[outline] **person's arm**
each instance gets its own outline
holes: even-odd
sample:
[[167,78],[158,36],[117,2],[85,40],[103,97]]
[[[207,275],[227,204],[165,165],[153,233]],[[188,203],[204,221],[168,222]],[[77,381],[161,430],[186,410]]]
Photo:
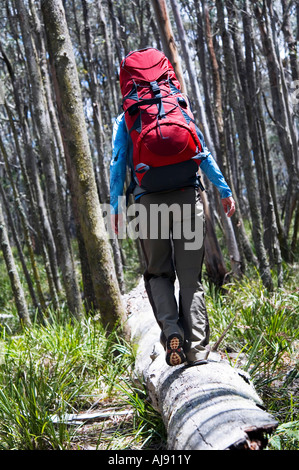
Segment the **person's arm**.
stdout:
[[111,217],[112,226],[116,234],[118,231],[118,217],[119,209],[118,205],[119,201],[118,198],[123,195],[124,184],[126,176],[127,159],[128,149],[128,136],[123,113],[116,120],[113,127],[112,142],[112,156],[110,164],[110,195]]
[[205,146],[202,154],[202,158],[200,168],[210,181],[216,186],[219,191],[221,200],[224,210],[228,217],[231,217],[235,211],[235,202],[232,196],[232,193],[217,163],[211,154]]

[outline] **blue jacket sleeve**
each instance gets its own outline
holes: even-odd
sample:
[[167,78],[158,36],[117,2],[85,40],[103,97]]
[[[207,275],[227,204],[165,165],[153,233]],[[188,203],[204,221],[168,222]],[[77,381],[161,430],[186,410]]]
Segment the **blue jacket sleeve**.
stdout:
[[126,176],[127,160],[129,144],[129,138],[124,119],[124,114],[121,114],[116,120],[113,127],[112,142],[112,156],[110,164],[110,197],[111,213],[118,214],[118,197],[123,195],[124,184]]
[[217,188],[219,190],[220,196],[223,200],[223,198],[231,197],[232,193],[217,163],[211,154],[206,146],[202,134],[198,130],[200,139],[202,144],[203,150],[200,155],[201,159],[200,168],[207,177]]
[[200,168],[212,183],[216,186],[220,193],[220,198],[226,198],[232,196],[232,192],[227,184],[223,175],[214,158],[210,154],[205,158],[201,160]]

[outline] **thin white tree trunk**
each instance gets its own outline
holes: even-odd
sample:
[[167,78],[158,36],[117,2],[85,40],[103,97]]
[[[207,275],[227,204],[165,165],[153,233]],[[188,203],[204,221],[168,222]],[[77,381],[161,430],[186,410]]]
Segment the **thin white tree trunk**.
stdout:
[[11,248],[7,232],[4,216],[2,210],[1,200],[0,203],[0,244],[7,269],[9,275],[11,286],[15,300],[17,310],[22,326],[30,326],[31,324],[25,296],[14,259]]

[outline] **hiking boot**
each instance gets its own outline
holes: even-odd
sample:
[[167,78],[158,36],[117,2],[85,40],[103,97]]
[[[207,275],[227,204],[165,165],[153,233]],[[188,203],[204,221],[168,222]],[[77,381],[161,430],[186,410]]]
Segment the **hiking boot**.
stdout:
[[183,343],[183,340],[180,334],[174,333],[168,337],[166,345],[166,361],[169,366],[176,366],[181,364],[186,361],[185,353],[184,352],[182,347]]

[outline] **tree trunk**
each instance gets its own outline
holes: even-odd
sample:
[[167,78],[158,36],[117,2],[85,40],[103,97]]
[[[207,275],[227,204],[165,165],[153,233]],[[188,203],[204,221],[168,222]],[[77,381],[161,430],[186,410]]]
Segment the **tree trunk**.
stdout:
[[253,225],[252,234],[259,263],[261,278],[265,287],[272,291],[273,283],[264,245],[263,240],[262,223],[259,204],[252,158],[250,148],[249,139],[248,126],[244,103],[241,93],[238,91],[233,70],[234,70],[233,63],[234,58],[232,52],[232,47],[230,34],[226,28],[223,7],[223,3],[219,0],[216,1],[218,19],[223,43],[223,49],[225,64],[226,81],[228,88],[230,100],[230,104],[234,112],[235,121],[238,132],[243,165],[244,175],[247,190],[247,194],[251,215]]
[[184,62],[186,65],[190,82],[191,92],[190,96],[194,102],[194,106],[196,111],[195,116],[197,116],[196,120],[201,124],[207,146],[211,152],[215,155],[215,151],[214,144],[211,138],[209,127],[207,122],[206,115],[203,104],[201,93],[199,87],[198,82],[190,53],[188,44],[188,40],[186,36],[183,24],[181,18],[178,5],[176,0],[171,0],[170,2],[172,7],[180,41],[183,53]]
[[[257,90],[262,90],[262,86],[261,82],[260,73],[257,71],[254,78],[250,79],[252,83],[255,83],[255,87],[251,92],[251,96],[254,96],[254,106],[256,109],[255,121],[260,135],[260,141],[261,151],[264,155],[264,164],[270,192],[275,216],[275,226],[277,227],[278,237],[280,244],[281,250],[286,260],[289,259],[288,250],[285,236],[278,207],[277,198],[271,159],[268,145],[266,127],[260,98],[261,92],[259,94]],[[252,20],[247,0],[244,0],[244,8],[242,14],[244,33],[244,37],[246,52],[246,61],[248,73],[253,76],[251,61],[255,61],[256,54],[254,37],[254,33],[252,27]],[[250,112],[251,104],[251,100],[248,96],[248,109]],[[258,71],[258,67],[256,64],[256,68]]]
[[[290,66],[292,78],[294,81],[299,79],[299,69],[297,51],[297,47],[296,40],[293,35],[290,19],[289,7],[290,7],[292,2],[287,2],[287,0],[281,0],[283,14],[282,29],[284,36],[286,42],[288,47],[289,55]],[[297,2],[297,9],[299,12],[299,5]],[[299,39],[298,35],[297,42]]]
[[[0,50],[4,61],[7,67],[12,84],[16,110],[19,121],[24,148],[25,158],[23,163],[21,156],[21,152],[19,148],[18,140],[19,136],[15,139],[21,167],[28,199],[29,199],[33,212],[37,212],[39,223],[45,240],[45,244],[48,252],[49,260],[56,291],[60,293],[61,287],[58,270],[57,259],[57,253],[49,220],[48,214],[46,210],[45,203],[38,174],[37,167],[36,157],[33,150],[28,126],[26,118],[22,110],[21,97],[18,81],[15,76],[14,71],[10,62],[3,49],[0,44]],[[7,112],[13,127],[14,122],[8,106]]]
[[[208,9],[206,7],[203,13],[205,19],[207,44],[211,63],[213,81],[214,95],[214,110],[215,120],[217,128],[219,145],[218,149],[217,158],[218,162],[223,174],[231,189],[237,205],[237,199],[228,162],[227,153],[226,136],[224,127],[222,94],[220,77],[218,63],[215,52],[213,42],[211,31],[209,15]],[[226,238],[231,264],[233,274],[238,278],[240,278],[242,274],[241,267],[241,258],[234,231],[231,219],[228,219],[221,205],[220,210],[220,214]],[[237,212],[235,217],[239,223],[234,225],[239,227],[243,222],[241,219],[241,214],[237,206]]]
[[168,13],[167,5],[165,0],[151,0],[153,8],[154,9],[157,22],[165,55],[167,56],[171,63],[174,68],[177,78],[181,86],[182,92],[186,93],[185,83],[181,66],[181,62],[179,57],[177,48],[173,33],[171,24]]
[[25,241],[28,251],[32,268],[34,281],[36,286],[41,310],[45,310],[46,306],[45,299],[43,294],[39,272],[37,265],[36,258],[34,252],[32,241],[28,223],[23,207],[21,203],[19,193],[14,181],[11,171],[7,153],[2,141],[2,139],[0,136],[0,149],[5,163],[5,167],[9,180],[13,193],[14,201],[16,209],[16,212],[20,220],[23,231]]
[[[198,34],[197,45],[198,53],[205,99],[205,106],[207,111],[208,119],[210,124],[216,151],[216,155],[219,156],[220,152],[220,147],[219,136],[215,116],[213,102],[208,85],[207,60],[206,61],[207,54],[205,54],[205,45],[207,42],[204,38],[204,31],[205,31],[203,18],[205,10],[205,1],[202,0],[203,15],[200,11],[198,0],[195,0],[196,15],[197,21],[197,36]],[[240,256],[243,273],[245,270],[245,257],[248,262],[252,262],[256,264],[255,258],[243,224],[242,214],[238,203],[237,203],[235,215],[232,221],[235,233],[238,243],[238,248]],[[236,201],[240,203],[240,195],[238,201],[237,193],[239,196],[242,192],[239,191],[238,184],[240,179],[238,176],[237,170],[234,159],[232,157],[230,163],[231,169],[230,173],[232,174],[230,182],[233,195]],[[228,154],[234,155],[231,143],[231,137],[232,135],[231,128],[228,123],[229,119],[226,119],[227,124],[225,129],[227,137],[226,138],[228,149]]]
[[8,225],[12,235],[18,254],[22,267],[27,284],[34,308],[39,314],[42,318],[42,311],[36,294],[34,288],[30,273],[28,269],[22,247],[15,225],[11,211],[3,187],[0,181],[0,191],[5,209],[6,214],[8,221]]
[[9,241],[2,208],[2,205],[0,201],[0,245],[2,250],[8,273],[10,280],[13,293],[18,313],[20,320],[22,326],[30,326],[31,324],[24,293],[19,277],[16,265],[15,264],[12,252]]
[[111,0],[107,1],[108,5],[108,9],[111,23],[112,23],[113,36],[114,40],[114,46],[119,64],[120,64],[122,59],[123,59],[123,55],[121,49],[120,29],[120,25],[116,18],[116,16],[114,10],[114,2]]
[[[216,125],[214,111],[213,107],[213,103],[210,97],[210,81],[208,75],[208,66],[206,58],[205,47],[206,42],[204,38],[204,27],[203,16],[201,13],[199,4],[198,0],[195,0],[194,3],[196,15],[196,20],[197,34],[196,45],[197,53],[199,61],[201,73],[201,78],[205,100],[205,108],[208,120],[211,133],[211,137],[214,144],[215,149],[217,156],[219,151],[219,138]],[[190,15],[194,14],[193,10]]]
[[[278,239],[278,232],[270,188],[261,130],[259,115],[258,93],[254,71],[254,63],[253,36],[251,33],[249,14],[243,15],[244,21],[244,32],[245,58],[243,54],[243,45],[240,36],[236,15],[236,9],[234,0],[226,0],[226,3],[230,27],[232,32],[233,43],[236,57],[236,62],[241,86],[244,97],[247,119],[255,163],[261,206],[261,213],[263,222],[264,234],[264,244],[269,256],[271,266],[277,265],[281,285],[281,257]],[[246,1],[244,6],[246,9]]]
[[[87,56],[88,78],[93,111],[94,131],[98,157],[99,173],[99,191],[102,203],[108,203],[109,199],[109,183],[108,172],[104,161],[103,138],[103,127],[100,106],[98,98],[98,84],[97,77],[92,50],[92,42],[91,30],[89,22],[89,10],[86,0],[82,0],[84,23],[85,27],[86,49]],[[105,47],[109,81],[111,92],[111,98],[114,104],[114,113],[116,116],[116,99],[112,75],[111,54],[109,43],[109,39],[107,34],[104,14],[101,2],[98,0],[99,17],[104,29]],[[111,242],[119,285],[122,294],[124,292],[124,281],[118,238],[113,238]]]
[[85,245],[91,272],[94,290],[104,326],[110,331],[120,322],[126,333],[125,314],[117,281],[109,244],[108,237],[106,232],[99,202],[86,128],[80,88],[74,55],[61,0],[42,0],[42,10],[45,23],[57,102],[61,124],[71,190],[75,197],[81,231]]
[[280,65],[279,58],[276,53],[274,41],[272,35],[267,5],[265,4],[262,12],[257,1],[251,0],[254,5],[254,10],[259,26],[264,53],[266,60],[271,88],[272,103],[277,133],[289,175],[289,188],[286,214],[285,219],[285,232],[288,237],[291,218],[298,199],[298,193],[297,189],[299,180],[296,154],[298,151],[295,140],[292,133],[292,127],[289,120],[290,113],[284,90],[285,86],[285,80]]
[[41,74],[38,64],[36,51],[31,37],[27,11],[22,0],[17,0],[17,7],[20,19],[20,23],[31,82],[32,88],[32,97],[34,108],[34,118],[38,124],[39,134],[40,153],[43,161],[43,167],[48,195],[48,203],[53,227],[53,232],[58,252],[58,259],[62,273],[63,280],[68,304],[71,314],[79,318],[82,313],[82,305],[79,287],[71,249],[65,229],[64,220],[53,161],[53,136],[51,133],[51,125],[46,103],[46,99],[43,86]]
[[119,107],[118,104],[118,92],[117,94],[115,75],[113,67],[113,54],[111,46],[111,40],[108,34],[105,13],[103,7],[102,0],[97,0],[97,6],[99,18],[102,30],[102,34],[104,38],[104,46],[106,62],[107,72],[107,78],[109,85],[112,103],[113,103],[113,107],[112,111],[114,115],[116,115]]
[[135,372],[139,386],[141,380],[147,391],[149,400],[154,408],[161,414],[167,433],[167,450],[245,450],[249,449],[262,450],[267,442],[264,433],[271,433],[278,425],[274,418],[264,410],[262,401],[255,391],[248,374],[236,368],[231,367],[228,362],[219,359],[210,353],[211,358],[207,364],[189,367],[184,365],[174,367],[170,367],[166,364],[164,351],[159,340],[160,331],[150,307],[142,282],[126,297],[132,336],[132,341],[137,347],[135,366]]

